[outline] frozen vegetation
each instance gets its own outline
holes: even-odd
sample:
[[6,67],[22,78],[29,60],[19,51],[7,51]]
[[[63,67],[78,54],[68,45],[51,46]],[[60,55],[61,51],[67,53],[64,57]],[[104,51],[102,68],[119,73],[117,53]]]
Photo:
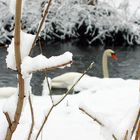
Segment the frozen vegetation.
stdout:
[[[76,38],[80,39],[84,39],[88,44],[102,43],[121,44],[126,43],[130,45],[136,44],[140,44],[140,9],[139,11],[140,2],[136,0],[132,1],[128,0],[121,0],[117,1],[113,0],[100,0],[96,6],[91,5],[85,0],[70,0],[66,1],[58,0],[53,0],[49,13],[46,20],[45,29],[41,34],[44,39],[53,40],[60,40]],[[41,18],[41,14],[44,6],[46,2],[42,0],[34,2],[30,0],[25,2],[26,6],[25,5],[24,10],[22,18],[23,28],[26,32],[35,33],[37,29],[39,19]],[[0,44],[10,40],[12,34],[11,32],[13,24],[13,16],[8,12],[7,8],[8,4],[4,0],[0,0],[1,12],[0,18],[2,19],[0,22]]]

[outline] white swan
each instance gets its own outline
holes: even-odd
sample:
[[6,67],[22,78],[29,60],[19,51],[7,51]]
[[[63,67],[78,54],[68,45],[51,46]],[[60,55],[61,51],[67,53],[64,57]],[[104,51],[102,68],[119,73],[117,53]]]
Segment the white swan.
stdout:
[[1,87],[0,90],[0,98],[5,98],[9,97],[14,94],[16,93],[17,89],[16,87]]
[[[76,80],[77,79],[82,75],[82,73],[74,72],[69,72],[65,73],[52,79],[52,86],[51,84],[52,88],[67,88],[68,89]],[[85,75],[83,76],[85,77],[89,77],[91,76]]]
[[[52,87],[55,88],[69,88],[76,80],[77,79],[82,75],[82,73],[74,72],[67,72],[69,73],[65,73],[52,79]],[[104,51],[102,59],[103,73],[104,78],[105,78],[109,77],[108,66],[108,57],[112,57],[113,59],[117,60],[117,57],[114,51],[110,49],[108,49]],[[91,77],[87,75],[86,75],[83,77]]]
[[[17,92],[17,87],[0,87],[0,98],[7,98],[13,95]],[[49,94],[49,91],[48,84],[46,80],[45,78],[42,84],[43,88],[42,95],[45,96]],[[52,78],[48,77],[48,81],[51,89],[51,79]]]
[[102,64],[103,74],[104,78],[108,78],[109,77],[108,64],[108,57],[112,57],[112,59],[117,60],[118,59],[117,56],[113,50],[109,49],[108,49],[104,51],[102,59]]
[[[51,87],[56,88],[67,88],[67,89],[73,85],[73,84],[82,74],[83,73],[73,72],[70,72],[63,74],[54,78],[53,78],[51,82],[49,81],[51,83]],[[103,58],[103,73],[104,77],[108,77],[109,76],[108,72],[107,59],[108,57],[112,57],[113,59],[117,59],[117,58],[114,51],[110,49],[106,49],[108,50],[104,51]],[[14,94],[15,93],[17,88],[11,87],[4,87],[0,88],[0,98],[6,98]],[[85,75],[84,78],[90,77],[89,75]],[[43,93],[44,95],[44,91],[43,89]]]

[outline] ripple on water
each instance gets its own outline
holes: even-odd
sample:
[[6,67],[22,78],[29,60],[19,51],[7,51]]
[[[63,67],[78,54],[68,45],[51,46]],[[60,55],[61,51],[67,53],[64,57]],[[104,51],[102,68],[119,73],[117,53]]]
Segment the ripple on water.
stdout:
[[5,87],[9,86],[16,87],[17,85],[17,79],[15,74],[0,74],[0,87]]

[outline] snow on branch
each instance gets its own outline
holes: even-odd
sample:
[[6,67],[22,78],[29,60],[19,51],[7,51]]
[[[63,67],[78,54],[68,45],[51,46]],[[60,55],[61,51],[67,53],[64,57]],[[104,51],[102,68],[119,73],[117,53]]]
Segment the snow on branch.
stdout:
[[[138,114],[139,110],[139,106],[138,104],[134,106],[124,113],[124,116],[123,114],[120,120],[120,118],[116,119],[115,118],[113,115],[100,112],[95,112],[87,106],[85,104],[81,104],[79,107],[79,111],[80,110],[95,121],[101,126],[101,130],[100,128],[101,133],[104,137],[104,138],[108,140],[108,139],[112,139],[112,137],[116,140],[125,140],[126,136],[129,140],[131,136],[132,137],[133,134],[132,134],[135,128],[135,121],[137,121],[137,119],[136,118],[140,115]],[[112,118],[114,119],[111,119]]]
[[[107,138],[112,139],[112,136],[114,140],[118,140],[117,139],[113,132],[110,128],[106,126],[105,119],[106,118],[102,118],[104,117],[100,114],[96,112],[91,111],[87,106],[83,105],[81,105],[80,107],[79,105],[79,110],[80,110],[84,113],[91,118],[98,124],[102,127],[107,136]],[[105,130],[106,129],[108,130]]]
[[[28,34],[22,31],[21,32],[21,45],[20,49],[21,53],[21,59],[22,61],[24,57],[28,56],[32,46],[33,41],[35,37],[35,35]],[[7,58],[6,59],[7,67],[12,69],[15,70],[16,70],[15,54],[14,45],[14,39],[13,37],[12,41],[7,50],[8,52]]]
[[72,55],[73,57],[72,53],[68,52],[65,52],[64,54],[57,56],[53,56],[49,58],[47,58],[41,54],[42,55],[35,56],[37,57],[32,58],[28,56],[24,58],[22,63],[21,66],[21,72],[23,76],[24,80],[27,77],[29,77],[29,74],[36,71],[40,71],[46,69],[51,70],[49,69],[57,68],[61,68],[65,66],[70,66],[70,65],[72,62]]

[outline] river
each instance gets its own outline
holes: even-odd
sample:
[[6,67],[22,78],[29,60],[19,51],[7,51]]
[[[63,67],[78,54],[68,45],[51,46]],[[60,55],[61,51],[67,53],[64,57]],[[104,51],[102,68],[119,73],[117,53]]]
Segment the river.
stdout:
[[[140,48],[139,46],[131,47],[119,47],[121,46],[115,47],[108,47],[96,46],[94,47],[78,44],[74,41],[69,41],[71,42],[64,42],[46,43],[42,50],[38,47],[35,48],[33,53],[34,57],[42,52],[45,56],[49,57],[62,54],[63,53],[67,51],[69,51],[73,53],[73,63],[71,67],[69,67],[62,69],[57,69],[48,73],[48,76],[52,78],[58,75],[62,74],[66,72],[83,72],[89,65],[93,60],[95,63],[95,67],[94,67],[87,73],[92,76],[102,77],[102,55],[104,51],[105,48],[113,48],[118,56],[118,61],[115,61],[111,59],[109,59],[109,69],[110,77],[115,78],[119,77],[125,79],[139,79],[140,77]],[[16,73],[6,68],[6,65],[5,60],[7,52],[6,53],[6,48],[0,47],[0,66],[1,64],[0,73],[0,87],[7,86],[14,86],[14,88],[17,84],[16,75]],[[38,72],[33,74],[33,78],[32,79],[31,84],[34,88],[33,93],[39,95],[41,94],[41,90],[42,88],[41,84],[44,78],[45,74],[41,72]]]

